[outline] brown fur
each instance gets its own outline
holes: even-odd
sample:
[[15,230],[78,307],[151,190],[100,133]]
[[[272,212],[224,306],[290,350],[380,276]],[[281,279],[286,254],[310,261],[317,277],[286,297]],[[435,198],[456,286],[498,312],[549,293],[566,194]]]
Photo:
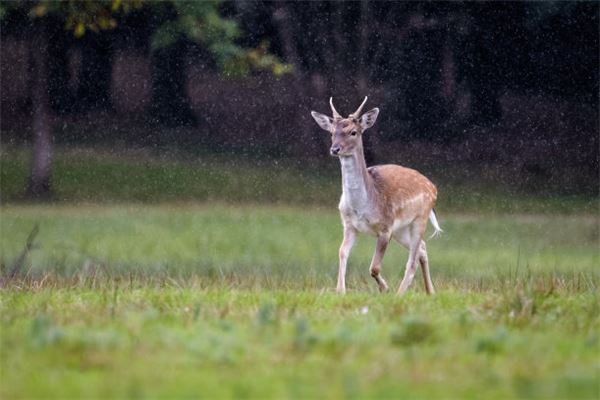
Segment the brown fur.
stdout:
[[[380,199],[379,203],[387,223],[392,224],[394,219],[406,219],[411,217],[428,219],[430,210],[434,208],[437,197],[437,189],[431,181],[417,171],[413,169],[397,165],[389,164],[367,168],[372,179],[374,188],[377,193],[376,197]],[[422,201],[406,202],[405,200],[417,198],[421,193]]]

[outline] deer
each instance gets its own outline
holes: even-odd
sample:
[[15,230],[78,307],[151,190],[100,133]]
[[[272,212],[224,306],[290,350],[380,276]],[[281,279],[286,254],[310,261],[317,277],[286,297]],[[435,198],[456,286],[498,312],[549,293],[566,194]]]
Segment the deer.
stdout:
[[332,117],[311,110],[312,116],[320,128],[330,133],[332,142],[329,154],[340,159],[342,180],[342,192],[338,207],[340,212],[343,229],[343,238],[339,251],[339,265],[336,291],[341,294],[346,293],[346,268],[349,255],[359,232],[376,237],[376,246],[369,269],[381,292],[388,291],[388,286],[381,273],[382,261],[389,243],[393,239],[408,250],[408,257],[403,278],[396,294],[405,294],[414,279],[418,261],[421,266],[426,294],[435,294],[429,270],[429,263],[424,235],[429,220],[434,228],[433,238],[442,232],[434,208],[437,198],[437,188],[430,180],[416,170],[398,165],[390,164],[367,167],[364,156],[362,136],[366,130],[373,126],[379,114],[379,108],[374,108],[360,115],[369,97],[366,97],[355,112],[344,118],[335,110],[332,96],[329,101],[332,113]]

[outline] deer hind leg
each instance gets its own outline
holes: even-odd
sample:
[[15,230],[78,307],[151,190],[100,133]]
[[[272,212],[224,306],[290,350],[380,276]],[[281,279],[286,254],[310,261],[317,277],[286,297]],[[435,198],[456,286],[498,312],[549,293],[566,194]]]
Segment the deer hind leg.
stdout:
[[382,235],[377,238],[376,248],[373,256],[369,270],[371,275],[376,281],[378,285],[381,292],[388,290],[388,286],[381,274],[381,263],[388,245],[390,239],[389,235]]
[[344,237],[341,245],[339,251],[339,264],[337,284],[336,291],[339,293],[346,293],[345,279],[348,256],[355,242],[356,238],[356,231],[351,228],[344,227]]
[[424,224],[417,220],[415,220],[407,229],[408,237],[403,238],[408,241],[409,255],[405,269],[405,273],[398,290],[398,294],[404,294],[413,281],[416,270],[418,258],[420,258],[422,237],[424,230]]
[[425,241],[421,240],[419,256],[419,260],[421,267],[424,281],[425,289],[428,294],[434,294],[435,292],[433,284],[430,275],[428,258]]

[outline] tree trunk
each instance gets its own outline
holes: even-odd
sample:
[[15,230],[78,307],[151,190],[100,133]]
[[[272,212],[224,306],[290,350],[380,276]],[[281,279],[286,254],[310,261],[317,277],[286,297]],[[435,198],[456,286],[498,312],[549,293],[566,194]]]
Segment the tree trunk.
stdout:
[[47,61],[48,57],[48,45],[44,22],[40,23],[34,30],[30,44],[30,53],[32,80],[31,90],[33,141],[33,152],[31,172],[26,191],[26,197],[32,199],[47,199],[51,197],[51,188],[50,184],[52,153],[52,135],[50,123],[48,87]]
[[152,97],[149,109],[149,113],[153,122],[169,127],[190,126],[195,126],[198,122],[190,105],[186,92],[186,75],[185,60],[187,52],[187,44],[183,38],[171,45],[155,51],[152,57]]
[[48,67],[48,91],[49,95],[50,109],[53,114],[64,115],[69,114],[73,110],[75,96],[69,85],[70,74],[69,61],[69,49],[72,45],[73,37],[73,33],[64,29],[63,24],[58,18],[50,20],[48,27],[49,31],[47,69]]
[[80,70],[76,104],[78,111],[83,112],[95,110],[112,110],[112,105],[110,92],[112,65],[112,51],[108,35],[105,31],[104,33],[87,33],[82,40],[81,51],[82,58]]
[[[309,109],[308,100],[310,94],[306,86],[309,81],[302,66],[302,62],[294,36],[291,11],[289,7],[289,3],[282,1],[275,2],[272,18],[281,44],[282,51],[285,61],[293,65],[294,67],[292,82],[297,97],[299,109]],[[300,150],[305,151],[310,154],[315,154],[321,146],[321,137],[324,135],[315,135],[315,130],[306,116],[300,123],[299,132],[302,137],[302,141],[295,140],[289,147],[297,146],[300,142]]]
[[[359,33],[358,56],[357,85],[359,91],[357,98],[361,98],[367,95],[371,96],[368,79],[370,74],[367,70],[367,54],[371,20],[369,6],[367,0],[361,0],[360,7]],[[367,165],[372,165],[376,163],[375,155],[373,150],[375,139],[373,134],[363,135],[364,155]]]

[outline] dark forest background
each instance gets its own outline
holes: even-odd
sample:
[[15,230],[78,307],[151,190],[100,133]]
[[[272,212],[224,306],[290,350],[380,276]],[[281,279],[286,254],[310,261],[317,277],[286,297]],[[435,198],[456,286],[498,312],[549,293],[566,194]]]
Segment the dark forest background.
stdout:
[[368,163],[393,162],[432,170],[454,166],[472,179],[486,175],[524,191],[597,195],[599,184],[599,116],[598,111],[599,33],[598,2],[313,2],[257,1],[189,2],[31,2],[3,3],[1,10],[0,87],[2,144],[8,151],[15,146],[30,146],[33,152],[32,170],[26,187],[29,197],[43,197],[51,192],[52,150],[56,145],[122,148],[143,147],[160,154],[169,149],[200,154],[211,153],[272,160],[287,158],[304,162],[327,157],[327,138],[310,118],[310,109],[329,113],[328,98],[333,95],[337,109],[348,115],[367,94],[371,105],[382,110],[375,128],[365,136]]

